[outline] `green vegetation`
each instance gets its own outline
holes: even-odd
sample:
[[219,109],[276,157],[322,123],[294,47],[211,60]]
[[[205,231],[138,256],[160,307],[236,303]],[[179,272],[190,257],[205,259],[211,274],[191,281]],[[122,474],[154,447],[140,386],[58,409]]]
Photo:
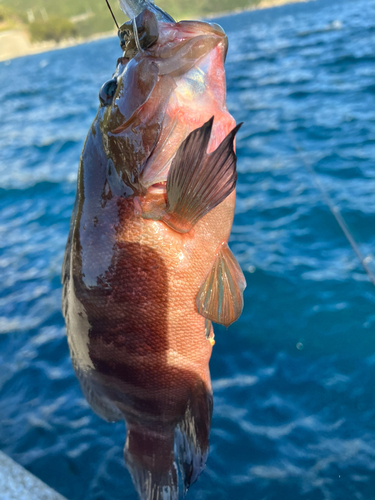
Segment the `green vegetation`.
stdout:
[[53,17],[49,17],[48,20],[34,21],[29,24],[29,30],[32,42],[38,42],[43,41],[54,40],[58,42],[64,39],[75,37],[79,34],[76,27],[68,18],[60,18],[55,16]]
[[[0,0],[0,30],[24,26],[30,33],[32,41],[54,40],[59,41],[65,38],[73,37],[86,37],[94,34],[114,30],[115,26],[107,7],[105,0],[66,0],[58,2],[54,0]],[[258,4],[260,0],[158,0],[157,4],[177,19],[195,18],[211,14],[217,14],[239,8],[245,8]],[[126,16],[121,11],[117,0],[109,0],[119,25],[127,20]]]
[[7,6],[1,3],[0,4],[0,31],[12,29],[16,27],[22,22],[21,20],[13,10]]
[[260,3],[260,0],[161,0],[155,2],[161,7],[177,19],[181,19],[196,18],[201,16],[219,14],[225,12],[232,11],[236,9],[243,9],[255,6]]

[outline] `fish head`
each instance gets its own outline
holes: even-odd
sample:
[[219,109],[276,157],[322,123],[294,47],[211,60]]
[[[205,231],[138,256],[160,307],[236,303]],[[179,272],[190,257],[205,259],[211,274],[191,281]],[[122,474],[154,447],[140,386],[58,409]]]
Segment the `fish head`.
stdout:
[[133,22],[126,23],[119,28],[119,35],[123,56],[118,59],[116,71],[111,79],[103,85],[99,93],[100,105],[98,119],[103,146],[108,162],[108,175],[112,177],[113,190],[122,195],[145,195],[150,188],[165,185],[172,160],[179,146],[189,133],[214,116],[215,120],[209,149],[213,150],[225,136],[234,122],[226,110],[225,99],[226,95],[224,62],[228,46],[227,37],[220,26],[213,23],[194,21],[168,22],[159,20],[154,12],[146,8]]

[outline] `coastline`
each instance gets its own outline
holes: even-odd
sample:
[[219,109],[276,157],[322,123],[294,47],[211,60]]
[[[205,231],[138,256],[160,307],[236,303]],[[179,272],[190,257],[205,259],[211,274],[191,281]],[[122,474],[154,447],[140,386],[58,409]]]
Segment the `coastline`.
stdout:
[[261,10],[280,7],[288,4],[301,3],[305,3],[316,0],[261,0],[260,3],[255,6],[251,6],[247,8],[240,8],[229,11],[222,12],[205,16],[205,19],[218,19],[230,15],[238,14],[242,12],[245,12]]
[[31,44],[28,35],[24,30],[11,30],[6,32],[0,32],[0,62],[5,62],[17,58],[56,50],[60,50],[65,48],[92,42],[100,39],[112,37],[117,35],[117,30],[113,30],[109,32],[98,33],[89,37],[67,39],[60,42],[49,41]]
[[[0,62],[5,62],[16,58],[62,49],[73,46],[89,43],[96,40],[112,37],[117,35],[117,30],[113,30],[109,32],[100,33],[84,38],[77,38],[67,39],[60,42],[51,41],[36,43],[31,43],[27,32],[21,29],[14,29],[12,30],[0,32]],[[279,7],[288,4],[307,2],[315,0],[262,0],[258,5],[244,9],[235,9],[230,11],[222,12],[205,16],[205,19],[211,19],[224,17],[229,15],[233,15],[244,12]]]

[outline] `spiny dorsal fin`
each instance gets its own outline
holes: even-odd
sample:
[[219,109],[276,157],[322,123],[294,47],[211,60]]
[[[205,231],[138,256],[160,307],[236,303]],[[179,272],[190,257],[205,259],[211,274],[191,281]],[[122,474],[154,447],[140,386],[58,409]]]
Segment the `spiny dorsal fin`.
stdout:
[[202,285],[196,298],[196,303],[199,314],[212,321],[223,325],[227,327],[240,317],[243,307],[243,292],[246,287],[246,281],[241,269],[237,261],[226,242],[224,242],[220,247],[213,264],[204,283]]
[[237,178],[236,167],[236,156],[233,145],[236,134],[242,124],[237,125],[226,137],[214,152],[207,154],[207,149],[211,134],[213,117],[200,128],[190,133],[180,146],[172,163],[167,180],[167,207],[162,220],[168,225],[178,232],[185,233],[191,230],[194,225],[205,215],[223,201],[235,188]]

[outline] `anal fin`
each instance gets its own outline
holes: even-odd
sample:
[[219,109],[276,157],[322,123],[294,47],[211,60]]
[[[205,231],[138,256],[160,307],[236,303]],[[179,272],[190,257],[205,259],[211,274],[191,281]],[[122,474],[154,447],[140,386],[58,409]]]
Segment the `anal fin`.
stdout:
[[237,178],[236,167],[236,155],[234,151],[234,140],[237,132],[241,125],[237,125],[226,137],[214,152],[207,154],[207,149],[212,131],[213,117],[201,127],[190,133],[180,146],[172,162],[168,176],[166,188],[167,194],[167,205],[162,220],[173,229],[181,233],[189,232],[200,219],[219,204],[234,190]]
[[209,272],[196,297],[196,303],[199,314],[212,321],[223,325],[227,327],[240,317],[243,307],[243,292],[246,287],[246,281],[241,269],[237,261],[226,242],[224,242],[220,247],[216,255],[215,260]]

